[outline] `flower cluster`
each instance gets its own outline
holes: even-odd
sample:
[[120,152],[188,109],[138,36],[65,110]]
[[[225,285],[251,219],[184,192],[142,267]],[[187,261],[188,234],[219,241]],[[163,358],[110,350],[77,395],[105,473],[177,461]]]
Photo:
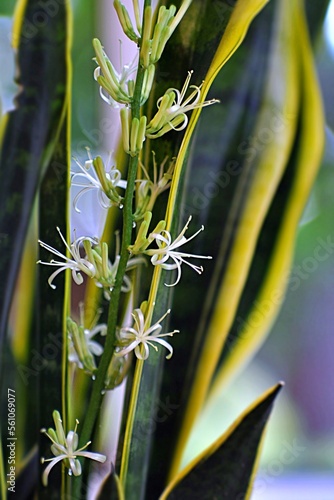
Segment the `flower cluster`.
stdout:
[[53,259],[49,262],[44,262],[40,260],[36,263],[43,264],[59,268],[54,272],[52,273],[48,280],[50,286],[55,289],[57,287],[52,283],[55,277],[64,270],[69,269],[72,271],[72,277],[75,283],[79,285],[83,283],[83,278],[82,273],[91,278],[95,278],[96,272],[94,266],[86,257],[81,257],[80,248],[83,244],[87,245],[98,244],[96,239],[88,237],[82,237],[76,238],[69,246],[67,243],[58,226],[57,230],[67,250],[72,258],[68,257],[49,245],[39,240],[38,241],[41,247],[56,255],[57,258],[63,259],[63,262]]
[[139,4],[138,0],[133,0],[134,12],[136,27],[134,27],[129,14],[125,6],[118,0],[114,0],[114,6],[118,16],[121,25],[124,32],[127,37],[138,45],[141,41],[141,64],[147,68],[150,64],[154,64],[159,60],[168,41],[183,17],[189,6],[192,0],[183,0],[178,12],[174,4],[168,8],[161,6],[158,11],[158,16],[153,26],[153,21],[155,15],[151,6],[147,6],[144,13],[145,23],[144,30],[141,22]]
[[147,212],[151,212],[158,196],[170,187],[175,164],[175,159],[171,159],[165,172],[165,167],[168,160],[168,156],[166,156],[160,165],[159,174],[154,151],[152,151],[153,165],[153,179],[151,179],[143,163],[139,160],[139,164],[144,174],[145,178],[137,180],[137,207],[134,216],[135,221],[143,218]]
[[83,451],[91,444],[90,440],[84,447],[78,449],[78,445],[79,439],[76,431],[79,423],[77,419],[74,431],[69,431],[66,437],[65,434],[60,414],[57,410],[53,410],[53,418],[55,426],[55,430],[51,428],[47,429],[41,429],[42,434],[43,433],[52,441],[51,450],[55,457],[49,459],[41,458],[41,463],[50,462],[50,463],[45,469],[42,476],[42,482],[45,487],[48,483],[48,477],[51,470],[58,462],[63,461],[68,470],[69,475],[80,476],[82,471],[80,461],[76,458],[80,456],[84,457],[103,463],[106,461],[106,456],[95,452]]
[[[41,247],[47,250],[63,260],[63,262],[53,259],[49,262],[38,261],[38,263],[59,268],[49,277],[48,282],[52,288],[57,288],[52,282],[59,273],[67,269],[71,269],[74,282],[79,285],[83,283],[83,278],[82,273],[93,279],[96,285],[103,288],[106,298],[110,298],[110,293],[114,286],[120,258],[118,246],[116,244],[116,256],[113,264],[108,258],[108,243],[100,242],[97,238],[85,237],[76,238],[69,246],[59,228],[57,226],[57,230],[67,250],[72,258],[68,257],[49,245],[39,240],[38,241]],[[127,271],[144,262],[142,257],[129,259],[127,263]],[[124,274],[122,289],[123,293],[131,290],[131,282],[128,276]],[[84,251],[84,255],[81,254],[81,247]]]
[[122,72],[118,73],[105,52],[99,40],[94,38],[93,43],[93,47],[95,51],[96,61],[98,65],[94,72],[94,77],[100,86],[100,94],[103,100],[113,107],[117,108],[121,104],[129,105],[132,101],[134,86],[134,81],[131,77],[137,70],[136,58],[128,65],[123,66]]
[[[191,258],[211,259],[211,256],[197,255],[181,251],[180,247],[189,242],[204,230],[203,226],[187,239],[185,235],[191,220],[190,216],[177,238],[173,239],[165,220],[161,220],[151,228],[152,210],[158,196],[170,187],[173,181],[175,159],[164,158],[158,171],[155,153],[152,152],[151,167],[148,166],[150,139],[156,139],[171,131],[182,131],[188,126],[188,112],[216,103],[216,99],[205,101],[201,86],[190,85],[193,71],[189,71],[182,89],[170,88],[157,100],[157,112],[148,118],[142,108],[150,96],[155,76],[155,65],[161,56],[166,44],[190,5],[191,0],[182,0],[179,8],[160,6],[155,12],[148,1],[141,16],[138,0],[132,0],[134,17],[130,15],[120,0],[113,1],[124,34],[139,47],[132,61],[117,72],[98,38],[93,40],[96,65],[94,77],[98,84],[101,97],[108,105],[120,109],[119,116],[122,129],[122,146],[127,155],[129,173],[127,180],[122,179],[122,155],[117,156],[117,167],[112,160],[112,154],[105,162],[100,155],[93,157],[87,147],[88,159],[82,163],[74,157],[78,169],[71,171],[71,186],[76,189],[73,202],[74,212],[81,213],[79,206],[85,193],[96,193],[99,204],[103,209],[122,209],[124,231],[121,250],[118,232],[116,236],[114,261],[110,260],[108,244],[95,237],[89,236],[74,237],[70,244],[57,226],[57,230],[65,249],[65,253],[38,239],[41,247],[56,256],[49,261],[37,262],[54,268],[47,282],[54,289],[54,280],[60,273],[69,269],[76,285],[84,284],[85,277],[91,279],[97,287],[101,288],[109,304],[108,325],[98,323],[102,311],[98,309],[90,325],[85,324],[83,303],[79,303],[79,320],[67,317],[68,361],[90,375],[95,382],[92,392],[93,404],[89,406],[89,423],[97,418],[98,397],[121,383],[127,374],[134,355],[140,361],[146,360],[152,351],[162,347],[167,350],[167,360],[174,354],[169,339],[180,330],[163,331],[162,323],[170,313],[170,308],[156,322],[156,289],[151,288],[148,302],[142,302],[140,307],[135,308],[138,294],[136,289],[121,302],[123,310],[119,310],[120,292],[132,292],[132,282],[126,273],[149,260],[151,264],[168,271],[177,271],[175,282],[165,286],[174,286],[180,282],[183,263],[199,274],[203,273],[203,266],[192,263]],[[53,458],[41,459],[42,463],[49,462],[42,475],[42,482],[47,487],[49,472],[59,462],[63,462],[70,475],[78,476],[82,473],[79,457],[85,457],[104,464],[106,456],[86,450],[90,442],[78,449],[77,419],[74,429],[65,434],[60,414],[56,409],[53,413],[55,429],[41,430],[50,440]],[[97,336],[106,337],[106,341],[98,342]],[[127,323],[131,310],[132,323]],[[102,361],[98,367],[97,358],[101,356]],[[140,281],[135,274],[132,281]]]

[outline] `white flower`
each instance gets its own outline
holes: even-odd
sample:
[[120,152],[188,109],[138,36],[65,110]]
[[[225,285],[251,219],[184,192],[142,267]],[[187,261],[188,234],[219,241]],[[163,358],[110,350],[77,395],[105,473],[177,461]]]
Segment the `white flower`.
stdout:
[[[200,232],[204,230],[204,225],[194,234],[189,239],[184,236],[192,217],[190,216],[186,224],[177,238],[173,243],[170,233],[164,229],[159,233],[151,233],[149,237],[154,237],[159,249],[152,249],[146,250],[143,252],[151,257],[151,261],[153,265],[161,265],[162,269],[171,270],[177,269],[178,273],[176,281],[172,285],[164,284],[167,286],[175,286],[180,281],[181,275],[181,267],[182,263],[187,264],[199,274],[203,273],[203,267],[195,265],[186,260],[186,258],[193,258],[212,259],[212,256],[207,256],[197,255],[176,251],[176,249],[185,244],[197,236]],[[167,263],[168,259],[172,259],[175,263]]]
[[[214,99],[208,101],[200,102],[201,92],[201,86],[192,85],[189,87],[189,83],[193,72],[189,71],[181,92],[174,88],[169,88],[162,97],[158,99],[157,103],[158,111],[148,125],[146,131],[146,136],[150,138],[156,138],[160,137],[171,130],[181,131],[188,125],[188,119],[186,113],[195,109],[200,108],[219,102],[218,100]],[[184,100],[188,88],[194,88],[193,92]]]
[[[147,359],[149,355],[149,346],[153,347],[157,352],[157,347],[152,343],[155,342],[163,346],[171,353],[165,357],[168,359],[173,355],[173,349],[171,345],[161,337],[172,336],[180,331],[176,330],[171,332],[160,334],[162,327],[160,323],[170,313],[170,309],[153,325],[146,329],[144,314],[140,308],[136,308],[132,314],[134,321],[133,327],[122,327],[119,332],[119,345],[122,347],[119,351],[115,352],[115,356],[123,356],[134,350],[137,358],[143,360]],[[144,355],[141,351],[141,345],[144,345]]]
[[69,361],[78,365],[79,368],[83,369],[88,373],[92,374],[96,370],[96,366],[94,356],[100,356],[103,352],[103,347],[93,339],[98,333],[102,336],[105,336],[107,332],[107,324],[98,324],[98,320],[102,310],[99,309],[93,320],[90,328],[84,328],[84,306],[83,302],[79,302],[80,320],[78,324],[70,318],[67,318],[67,327],[69,338]]
[[[118,239],[116,237],[116,254],[114,263],[111,263],[108,256],[108,246],[106,242],[101,242],[97,239],[88,237],[81,237],[77,239],[69,246],[57,226],[57,229],[63,242],[73,258],[71,260],[49,245],[39,240],[39,244],[44,248],[57,256],[63,258],[64,262],[53,260],[49,262],[38,261],[37,263],[59,267],[59,269],[52,274],[48,280],[49,285],[53,288],[56,286],[52,284],[53,279],[61,272],[70,268],[75,283],[79,285],[83,283],[83,278],[81,272],[94,279],[96,286],[103,288],[105,297],[110,299],[110,293],[114,287],[120,259]],[[135,257],[128,260],[126,269],[129,270],[145,262],[144,257]],[[128,276],[124,275],[121,292],[129,292],[131,289],[131,282]],[[85,253],[84,257],[81,256],[80,249],[82,243]]]
[[118,193],[116,188],[126,189],[127,182],[121,179],[121,172],[112,165],[111,158],[111,152],[109,155],[106,168],[105,167],[101,157],[92,158],[88,147],[87,149],[88,159],[83,166],[75,157],[74,160],[82,172],[71,172],[72,176],[71,182],[72,186],[78,187],[82,188],[73,200],[74,209],[79,213],[78,202],[82,195],[91,190],[97,190],[99,202],[102,208],[108,209],[114,205],[118,206],[121,204],[122,198]]
[[67,257],[57,250],[49,245],[39,240],[38,241],[41,247],[44,248],[58,257],[64,260],[64,263],[53,259],[49,262],[44,262],[40,260],[36,263],[57,267],[60,267],[49,277],[48,281],[49,285],[54,289],[57,287],[51,283],[55,277],[64,270],[69,269],[72,271],[72,276],[75,283],[79,285],[83,283],[83,278],[81,272],[92,278],[95,276],[96,272],[94,266],[87,258],[83,258],[80,253],[80,246],[86,241],[92,244],[96,244],[97,243],[95,239],[88,237],[81,237],[76,239],[69,245],[68,245],[58,226],[57,230],[62,240],[73,259]]
[[51,462],[45,469],[42,476],[42,482],[45,487],[48,483],[48,476],[54,465],[63,460],[65,465],[69,470],[69,475],[80,476],[82,471],[80,461],[76,458],[79,456],[85,457],[103,463],[106,461],[106,456],[95,452],[83,451],[91,442],[90,440],[86,445],[79,449],[77,449],[79,440],[76,431],[78,423],[77,419],[74,431],[69,431],[66,438],[59,412],[55,410],[53,413],[53,419],[55,424],[56,430],[51,428],[47,430],[42,428],[41,432],[43,433],[52,441],[51,450],[55,457],[56,458],[46,459],[42,458],[40,463]]

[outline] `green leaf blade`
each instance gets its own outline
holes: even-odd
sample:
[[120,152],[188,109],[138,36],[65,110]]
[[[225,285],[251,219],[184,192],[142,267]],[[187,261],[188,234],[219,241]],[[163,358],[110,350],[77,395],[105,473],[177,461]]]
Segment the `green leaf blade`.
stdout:
[[[3,130],[0,166],[0,232],[3,236],[1,240],[0,272],[1,282],[7,285],[0,288],[1,313],[0,318],[0,339],[5,334],[7,319],[27,229],[38,185],[54,148],[67,104],[66,83],[68,75],[68,67],[65,54],[67,49],[66,22],[67,5],[59,6],[56,16],[44,16],[37,28],[34,21],[41,12],[38,0],[22,3],[14,25],[21,26],[21,31],[14,34],[14,42],[18,47],[18,80],[20,91],[16,99],[16,109],[9,113]],[[33,32],[28,30],[29,25],[34,28]]]
[[229,500],[249,498],[253,474],[257,463],[258,454],[264,430],[273,406],[275,399],[282,387],[282,382],[268,391],[256,401],[244,413],[217,442],[207,449],[181,472],[167,488],[159,500],[209,500],[216,498]]

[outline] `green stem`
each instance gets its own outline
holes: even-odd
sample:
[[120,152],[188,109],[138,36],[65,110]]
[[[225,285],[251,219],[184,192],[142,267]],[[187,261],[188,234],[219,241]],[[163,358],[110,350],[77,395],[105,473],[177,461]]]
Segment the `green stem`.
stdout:
[[133,382],[131,394],[131,398],[127,418],[126,429],[124,439],[122,458],[121,468],[120,473],[120,481],[122,485],[123,490],[125,491],[125,486],[128,469],[130,449],[131,449],[132,436],[138,396],[144,361],[139,359],[138,358],[136,365]]
[[[127,180],[127,185],[123,207],[123,223],[122,242],[119,263],[114,286],[111,295],[108,316],[108,327],[106,340],[103,352],[94,382],[90,400],[81,433],[79,447],[84,446],[87,442],[91,440],[94,427],[98,417],[105,389],[105,382],[107,371],[115,349],[116,331],[121,290],[129,256],[128,248],[131,243],[133,224],[133,197],[138,165],[138,155],[130,157]],[[137,74],[136,81],[131,109],[132,113],[132,118],[140,118],[140,101],[143,85],[145,69],[139,65]],[[82,475],[73,479],[73,498],[80,498],[80,494],[82,479]],[[151,0],[145,0],[144,9],[151,4]]]

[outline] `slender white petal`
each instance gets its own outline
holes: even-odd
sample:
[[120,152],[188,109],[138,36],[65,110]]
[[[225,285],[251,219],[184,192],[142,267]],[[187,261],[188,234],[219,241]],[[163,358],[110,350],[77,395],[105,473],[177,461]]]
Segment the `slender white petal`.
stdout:
[[47,459],[46,461],[44,458],[42,463],[49,461],[50,461],[50,463],[45,469],[43,472],[42,477],[42,482],[45,487],[48,485],[48,476],[50,472],[54,465],[62,460],[66,459],[67,457],[67,455],[65,453],[64,455],[60,455],[52,459]]
[[105,455],[93,452],[85,451],[78,451],[77,453],[76,451],[76,456],[81,456],[103,463],[106,461],[106,457]]

